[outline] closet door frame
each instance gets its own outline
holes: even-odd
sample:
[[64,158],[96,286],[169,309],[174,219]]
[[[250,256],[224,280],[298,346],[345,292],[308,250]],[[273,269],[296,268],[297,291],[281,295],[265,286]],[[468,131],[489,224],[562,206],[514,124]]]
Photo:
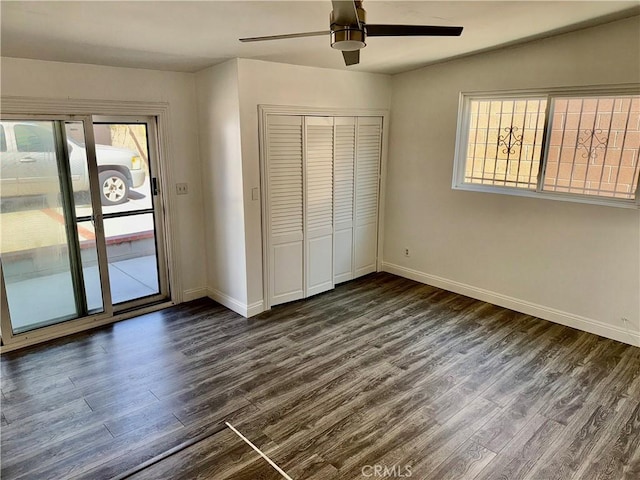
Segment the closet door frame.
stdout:
[[270,249],[268,208],[269,204],[267,150],[266,152],[268,119],[270,115],[324,116],[335,117],[382,117],[382,139],[380,173],[380,181],[378,203],[377,254],[376,271],[381,271],[383,266],[382,256],[384,237],[384,206],[385,202],[389,123],[389,111],[382,109],[348,109],[295,106],[263,105],[258,105],[259,149],[261,215],[262,235],[262,277],[264,310],[271,310],[269,277],[270,273],[269,256]]

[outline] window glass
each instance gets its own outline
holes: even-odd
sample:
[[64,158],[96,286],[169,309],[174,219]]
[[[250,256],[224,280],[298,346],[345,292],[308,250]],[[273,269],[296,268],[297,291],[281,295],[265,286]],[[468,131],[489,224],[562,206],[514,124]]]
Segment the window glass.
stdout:
[[2,152],[6,152],[7,150],[7,146],[5,132],[4,128],[1,124],[0,127],[0,151]]
[[638,162],[638,152],[640,148],[640,97],[602,96],[604,97],[574,97],[553,99],[546,168],[544,177],[543,190],[548,191],[631,199],[635,198],[640,168]]
[[44,128],[36,125],[22,124],[18,124],[14,126],[14,131],[16,138],[17,149],[21,152],[50,152],[54,151],[53,138],[51,132]]
[[546,98],[537,99],[479,100],[472,100],[470,104],[469,130],[465,172],[465,182],[478,184],[507,186],[535,190],[541,157],[546,104]]

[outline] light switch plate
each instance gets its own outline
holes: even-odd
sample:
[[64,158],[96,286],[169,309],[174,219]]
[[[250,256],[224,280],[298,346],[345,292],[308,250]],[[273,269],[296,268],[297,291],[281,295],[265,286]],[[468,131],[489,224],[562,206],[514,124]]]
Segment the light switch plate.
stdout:
[[252,191],[252,200],[255,201],[259,200],[259,188],[257,187],[253,187],[251,193]]

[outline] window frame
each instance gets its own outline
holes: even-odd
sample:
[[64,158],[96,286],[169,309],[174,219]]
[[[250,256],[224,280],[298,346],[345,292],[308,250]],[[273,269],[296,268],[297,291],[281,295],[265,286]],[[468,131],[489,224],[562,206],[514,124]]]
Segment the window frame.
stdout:
[[[553,100],[559,98],[581,96],[585,97],[613,95],[640,95],[640,84],[624,84],[620,85],[603,85],[587,87],[567,87],[521,90],[483,91],[460,92],[459,100],[452,183],[452,190],[505,194],[526,197],[547,199],[626,208],[640,209],[640,177],[636,189],[635,199],[628,199],[562,192],[543,191],[544,172],[546,171],[550,140],[549,136],[550,122],[553,114],[552,109]],[[540,162],[535,190],[499,185],[473,184],[464,182],[465,175],[470,122],[471,122],[470,105],[472,100],[525,100],[546,98],[545,120],[543,127],[543,132]]]

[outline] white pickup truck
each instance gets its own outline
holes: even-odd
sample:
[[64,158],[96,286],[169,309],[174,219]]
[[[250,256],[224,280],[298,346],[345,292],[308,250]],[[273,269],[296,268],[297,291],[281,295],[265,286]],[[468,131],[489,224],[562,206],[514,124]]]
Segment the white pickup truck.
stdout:
[[[41,195],[59,192],[58,169],[52,130],[49,122],[3,121],[0,124],[0,194],[1,198],[18,196]],[[117,205],[128,201],[129,189],[141,186],[145,180],[146,174],[138,154],[131,150],[103,145],[96,145],[96,154],[99,173],[100,192],[103,205]],[[74,192],[89,191],[89,186],[86,152],[83,145],[68,138],[69,162]]]

